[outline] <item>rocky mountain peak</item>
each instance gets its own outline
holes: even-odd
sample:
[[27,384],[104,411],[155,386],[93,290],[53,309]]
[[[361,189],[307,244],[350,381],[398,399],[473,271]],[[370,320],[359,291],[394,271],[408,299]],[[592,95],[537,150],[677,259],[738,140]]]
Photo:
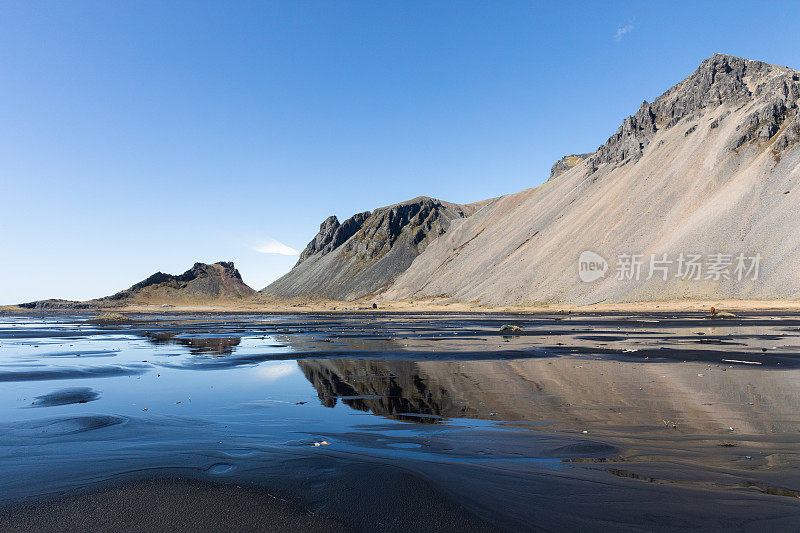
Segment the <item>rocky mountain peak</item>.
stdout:
[[358,298],[374,293],[389,283],[405,270],[428,245],[448,230],[455,220],[466,218],[476,210],[478,205],[458,205],[428,197],[422,196],[407,201],[355,215],[340,225],[335,217],[329,217],[320,226],[320,231],[307,246],[293,270],[263,290],[264,295],[284,297],[311,296],[345,300]]
[[[687,117],[698,116],[703,110],[724,105],[730,106],[753,105],[750,116],[738,129],[736,137],[730,140],[730,149],[735,150],[749,143],[775,143],[774,149],[781,151],[800,140],[800,122],[798,118],[798,101],[800,97],[800,78],[797,71],[788,68],[717,53],[703,61],[693,73],[650,103],[645,101],[636,113],[626,118],[618,130],[589,160],[591,173],[604,164],[621,164],[629,160],[637,161],[657,131],[671,128]],[[777,138],[779,131],[783,136]]]
[[196,297],[238,297],[251,295],[256,292],[246,285],[243,281],[240,273],[233,262],[220,262],[208,264],[198,262],[185,272],[179,275],[172,275],[161,272],[157,272],[149,277],[125,290],[100,300],[120,300],[132,298],[146,292],[169,290],[170,292],[181,291],[187,296]]
[[332,251],[337,248],[345,242],[360,229],[364,221],[370,216],[370,211],[355,214],[340,225],[337,216],[330,216],[320,224],[320,229],[316,236],[312,239],[301,253],[297,263],[298,265],[308,258],[316,254],[324,255]]
[[[362,259],[368,260],[390,249],[398,237],[405,231],[413,232],[412,241],[421,251],[428,242],[446,230],[452,213],[462,218],[473,212],[469,207],[452,204],[422,195],[408,201],[377,209],[373,212],[368,211],[356,214],[340,224],[336,216],[331,216],[321,223],[319,232],[308,244],[299,257],[297,266],[312,256],[324,256],[346,243],[343,253],[353,253]],[[440,217],[443,211],[447,211],[448,216]],[[357,233],[357,239],[347,242]]]
[[422,196],[408,201],[377,209],[371,215],[368,222],[362,225],[357,234],[356,238],[348,242],[344,250],[345,253],[354,253],[359,260],[371,260],[389,251],[397,240],[405,231],[410,235],[412,244],[420,253],[429,242],[445,232],[449,227],[452,218],[464,218],[469,214],[466,208],[428,197]]
[[186,281],[204,276],[217,276],[242,282],[242,278],[240,272],[235,267],[234,262],[228,262],[222,261],[211,264],[195,263],[190,270],[183,274],[183,276],[192,277]]
[[332,241],[335,231],[339,228],[340,224],[336,216],[332,215],[325,219],[320,225],[319,231],[301,253],[297,264],[299,264],[311,255],[321,251]]

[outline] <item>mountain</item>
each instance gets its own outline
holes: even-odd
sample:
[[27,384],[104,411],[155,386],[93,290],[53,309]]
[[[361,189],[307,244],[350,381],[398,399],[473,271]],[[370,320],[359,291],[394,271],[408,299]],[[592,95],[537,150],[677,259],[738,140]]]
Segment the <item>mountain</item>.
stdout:
[[159,301],[205,299],[219,299],[242,298],[252,296],[257,292],[244,283],[240,274],[232,262],[218,262],[213,264],[195,263],[189,270],[179,275],[172,275],[158,272],[127,289],[110,296],[100,299],[104,301]]
[[[546,303],[584,304],[687,299],[800,299],[800,233],[796,216],[800,209],[800,72],[789,68],[716,53],[688,77],[651,102],[645,101],[595,152],[567,155],[553,165],[549,179],[541,186],[475,204],[457,205],[425,196],[353,216],[341,223],[334,215],[326,219],[291,271],[262,290],[257,300],[294,298],[352,300],[370,296],[387,300],[431,298],[498,306]],[[211,265],[198,264],[179,277],[159,273],[115,295],[88,302],[44,301],[24,305],[36,308],[102,306],[251,297],[255,292],[245,285],[231,262]]]
[[[796,70],[716,53],[702,62],[696,71],[650,103],[644,102],[597,151],[567,169],[557,163],[551,180],[538,187],[495,199],[431,244],[382,295],[388,299],[435,297],[494,305],[528,305],[543,302],[583,304],[692,298],[771,299],[800,297],[800,237],[797,215],[800,210],[800,117],[800,74]],[[586,250],[595,253],[587,267],[604,270],[595,281],[581,282],[578,260]],[[686,269],[691,253],[702,271]],[[641,263],[638,280],[627,264]],[[649,269],[652,258],[666,260],[655,269]]]
[[373,294],[387,287],[398,275],[402,273],[429,244],[448,231],[452,224],[471,215],[477,207],[473,205],[458,205],[427,197],[419,197],[405,202],[354,215],[340,224],[336,216],[328,217],[320,226],[320,231],[302,252],[297,264],[291,271],[262,290],[262,295],[281,298],[304,297],[315,297],[339,300],[352,300]]
[[146,279],[128,288],[113,295],[84,302],[77,302],[62,300],[46,300],[21,304],[20,307],[32,309],[77,309],[103,307],[116,307],[135,304],[158,304],[182,302],[195,302],[245,298],[255,295],[256,291],[246,285],[232,262],[218,262],[213,264],[195,263],[189,270],[179,275],[173,275],[157,272]]

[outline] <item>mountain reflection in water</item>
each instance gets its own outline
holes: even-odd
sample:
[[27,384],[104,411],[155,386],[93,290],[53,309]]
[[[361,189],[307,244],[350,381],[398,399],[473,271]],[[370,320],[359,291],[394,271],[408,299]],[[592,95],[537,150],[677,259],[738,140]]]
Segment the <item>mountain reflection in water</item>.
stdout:
[[595,359],[556,358],[501,361],[396,361],[331,359],[298,361],[301,370],[315,388],[323,405],[333,407],[338,400],[351,408],[394,419],[432,422],[441,419],[471,418],[515,422],[545,422],[560,430],[645,427],[650,434],[661,431],[672,435],[705,433],[727,438],[741,435],[769,435],[778,432],[793,435],[800,431],[800,370],[766,371],[732,365],[691,363],[627,363]]
[[141,334],[148,340],[155,345],[180,345],[188,348],[193,355],[201,355],[205,354],[218,355],[230,355],[241,342],[241,337],[208,337],[180,336],[175,333],[169,332],[146,332]]

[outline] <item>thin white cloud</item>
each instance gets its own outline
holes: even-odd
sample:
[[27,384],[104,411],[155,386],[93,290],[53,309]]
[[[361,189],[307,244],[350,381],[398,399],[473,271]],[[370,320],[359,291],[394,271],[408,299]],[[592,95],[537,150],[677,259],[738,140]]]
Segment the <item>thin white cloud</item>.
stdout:
[[257,242],[252,248],[255,251],[266,254],[275,254],[292,256],[293,255],[298,255],[300,252],[270,237],[267,237]]
[[635,26],[632,24],[627,25],[619,27],[614,37],[615,42],[619,42],[622,40],[623,36],[633,31]]
[[268,382],[276,381],[293,374],[299,369],[294,361],[282,361],[284,362],[263,364],[263,363],[255,368],[255,374],[260,378]]

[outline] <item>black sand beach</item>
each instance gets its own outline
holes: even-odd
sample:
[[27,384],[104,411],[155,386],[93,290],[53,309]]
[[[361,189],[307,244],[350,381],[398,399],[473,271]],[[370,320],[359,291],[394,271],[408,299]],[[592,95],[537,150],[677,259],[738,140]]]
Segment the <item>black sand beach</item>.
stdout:
[[[141,531],[145,530],[212,531],[357,530],[361,531],[486,530],[645,530],[793,528],[800,508],[800,394],[800,315],[754,313],[732,319],[710,319],[699,313],[560,315],[411,314],[374,313],[297,315],[173,314],[133,316],[135,323],[116,326],[86,325],[87,313],[0,316],[0,471],[0,529],[15,531]],[[517,325],[521,331],[500,330],[502,325]]]

